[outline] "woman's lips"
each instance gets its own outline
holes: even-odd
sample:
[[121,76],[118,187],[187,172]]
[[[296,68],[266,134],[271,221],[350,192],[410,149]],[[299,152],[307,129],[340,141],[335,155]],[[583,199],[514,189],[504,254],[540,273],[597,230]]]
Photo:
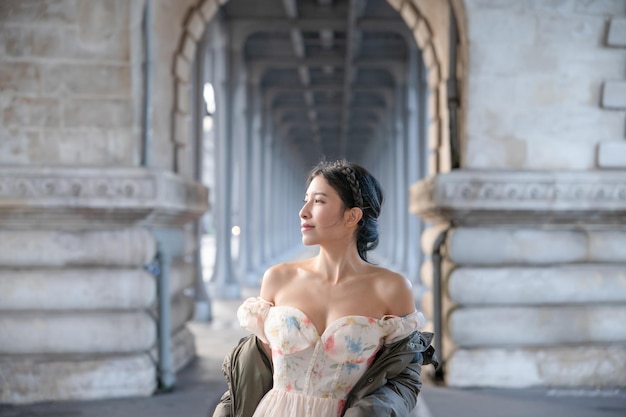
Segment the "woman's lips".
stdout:
[[304,224],[302,224],[301,227],[301,231],[307,231],[313,229],[314,227],[310,225]]

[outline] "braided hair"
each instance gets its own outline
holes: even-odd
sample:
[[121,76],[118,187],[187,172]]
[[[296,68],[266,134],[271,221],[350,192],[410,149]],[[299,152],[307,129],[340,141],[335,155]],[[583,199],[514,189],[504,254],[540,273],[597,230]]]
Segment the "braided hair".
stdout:
[[378,219],[383,201],[383,193],[379,182],[363,167],[355,163],[340,160],[332,162],[323,161],[313,168],[309,174],[306,184],[307,188],[315,177],[321,174],[331,187],[337,191],[344,205],[348,209],[356,207],[362,209],[363,215],[358,224],[356,236],[357,251],[360,257],[367,262],[367,252],[377,247],[379,240]]

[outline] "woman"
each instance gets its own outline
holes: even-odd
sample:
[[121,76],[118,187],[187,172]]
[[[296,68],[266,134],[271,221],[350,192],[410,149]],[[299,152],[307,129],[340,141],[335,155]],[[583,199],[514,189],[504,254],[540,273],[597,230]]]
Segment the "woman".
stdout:
[[367,262],[367,252],[378,245],[378,219],[383,201],[382,190],[377,180],[365,169],[357,164],[339,161],[331,163],[321,162],[308,176],[304,204],[300,211],[302,242],[306,245],[319,245],[319,255],[309,259],[276,265],[268,269],[263,278],[259,298],[248,298],[238,310],[238,318],[242,326],[255,334],[239,345],[225,361],[224,369],[230,388],[215,412],[214,416],[249,415],[269,417],[391,416],[406,416],[414,408],[421,385],[419,376],[422,363],[427,363],[432,353],[429,337],[416,331],[424,321],[422,314],[416,311],[410,282],[400,275]]

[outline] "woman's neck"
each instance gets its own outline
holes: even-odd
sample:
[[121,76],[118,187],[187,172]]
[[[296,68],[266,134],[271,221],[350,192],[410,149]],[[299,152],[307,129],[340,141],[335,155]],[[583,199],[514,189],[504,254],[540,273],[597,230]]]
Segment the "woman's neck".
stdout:
[[355,241],[348,244],[335,244],[330,247],[327,245],[320,245],[320,251],[315,260],[315,269],[330,281],[335,284],[339,283],[344,277],[353,275],[361,270],[364,265],[364,261],[359,257]]

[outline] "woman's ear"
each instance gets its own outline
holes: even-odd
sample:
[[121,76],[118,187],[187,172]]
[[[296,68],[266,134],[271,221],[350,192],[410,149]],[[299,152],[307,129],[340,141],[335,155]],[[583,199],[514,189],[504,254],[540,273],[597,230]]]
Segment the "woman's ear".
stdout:
[[357,207],[354,207],[345,211],[344,217],[346,224],[347,227],[352,227],[358,225],[359,221],[363,218],[363,213],[361,209]]

